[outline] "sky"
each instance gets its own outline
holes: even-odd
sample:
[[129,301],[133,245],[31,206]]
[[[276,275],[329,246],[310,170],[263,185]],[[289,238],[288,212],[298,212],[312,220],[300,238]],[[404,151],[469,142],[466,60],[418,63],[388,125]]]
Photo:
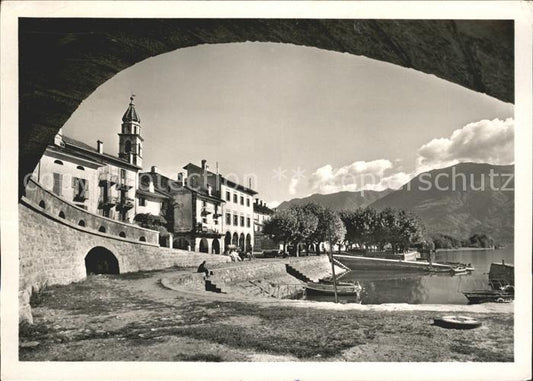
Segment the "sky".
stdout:
[[145,171],[155,164],[160,172],[172,178],[189,162],[198,164],[205,158],[212,170],[218,161],[220,173],[247,185],[250,177],[259,197],[273,206],[282,201],[315,193],[329,193],[347,190],[398,188],[419,172],[466,161],[510,164],[514,162],[514,106],[424,73],[364,57],[286,44],[247,42],[230,44],[204,45],[181,49],[145,60],[119,73],[103,84],[80,105],[62,129],[65,134],[95,146],[98,139],[104,140],[104,152],[117,155],[121,118],[128,105],[130,95],[135,93],[135,105],[141,120]]

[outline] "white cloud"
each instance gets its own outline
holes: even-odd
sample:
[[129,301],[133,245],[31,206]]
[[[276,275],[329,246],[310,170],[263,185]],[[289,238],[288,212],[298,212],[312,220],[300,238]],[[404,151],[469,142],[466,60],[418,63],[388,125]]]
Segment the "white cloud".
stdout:
[[272,209],[277,207],[282,203],[278,201],[271,201],[266,203],[267,207],[271,208]]
[[382,190],[392,186],[399,187],[405,182],[409,175],[401,172],[391,175],[384,175],[393,168],[393,164],[388,160],[381,159],[372,161],[357,161],[345,166],[334,169],[332,165],[328,164],[315,170],[310,177],[309,184],[312,191],[325,194],[343,191],[376,190]]
[[[385,159],[370,161],[357,161],[351,164],[335,169],[330,163],[321,167],[310,175],[309,184],[312,192],[326,194],[342,191],[381,190],[389,188],[398,189],[409,181],[417,174],[434,169],[446,167],[462,162],[469,162],[488,163],[498,165],[512,164],[514,160],[514,121],[511,117],[503,121],[499,119],[481,121],[470,123],[461,128],[454,131],[449,138],[440,138],[434,139],[419,148],[415,171],[410,173],[403,172],[403,162],[399,159],[395,159],[394,163]],[[295,192],[297,184],[291,182],[288,189]]]
[[292,195],[296,194],[296,188],[299,182],[299,180],[298,179],[293,177],[293,178],[290,179],[288,190],[289,194]]
[[449,138],[442,138],[434,139],[421,147],[418,151],[418,156],[416,164],[418,173],[432,169],[445,167],[461,162],[479,162],[499,165],[512,164],[514,161],[514,121],[511,117],[504,121],[497,119],[474,122],[454,131]]

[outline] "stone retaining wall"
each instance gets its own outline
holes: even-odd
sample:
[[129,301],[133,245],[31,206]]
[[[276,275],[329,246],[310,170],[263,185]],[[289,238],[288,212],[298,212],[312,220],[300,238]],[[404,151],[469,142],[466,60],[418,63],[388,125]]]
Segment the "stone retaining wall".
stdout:
[[161,269],[174,266],[187,267],[197,267],[204,259],[213,264],[230,261],[229,257],[220,255],[198,253],[175,249],[163,248],[150,243],[131,240],[98,232],[86,227],[79,226],[59,217],[50,215],[44,210],[28,200],[23,200],[19,206],[19,311],[21,320],[32,321],[29,301],[32,291],[40,289],[43,285],[66,284],[86,279],[85,257],[90,250],[95,247],[103,247],[110,251],[117,258],[120,273]]
[[[286,297],[294,294],[299,291],[303,290],[303,284],[295,278],[285,272],[285,264],[289,264],[315,281],[331,275],[331,266],[327,255],[313,257],[288,258],[281,260],[258,259],[250,262],[241,262],[214,269],[213,275],[208,279],[223,291],[233,295]],[[203,274],[183,273],[169,277],[164,281],[169,287],[177,289],[186,289],[196,291],[201,291],[205,290]],[[336,274],[346,271],[336,267]]]

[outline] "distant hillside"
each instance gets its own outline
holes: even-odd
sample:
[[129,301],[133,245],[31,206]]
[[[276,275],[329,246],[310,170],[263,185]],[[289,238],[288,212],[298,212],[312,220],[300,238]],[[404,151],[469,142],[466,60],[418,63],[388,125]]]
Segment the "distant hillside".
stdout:
[[322,194],[314,194],[304,198],[294,199],[287,201],[285,201],[278,206],[278,209],[284,209],[294,205],[301,205],[309,203],[315,203],[334,210],[355,209],[359,207],[365,207],[394,191],[391,189],[387,189],[382,191],[376,191],[352,192],[346,191],[324,195]]
[[[502,190],[509,175],[514,174],[514,166],[496,166],[487,164],[461,163],[451,167],[431,171],[419,175],[399,189],[373,202],[370,206],[379,210],[389,207],[411,210],[420,216],[429,232],[447,234],[459,237],[467,237],[475,233],[485,233],[490,235],[499,242],[512,242],[514,234],[514,178],[506,185],[513,190]],[[492,169],[494,189],[491,188],[489,175]],[[467,187],[464,191],[462,179],[463,175],[467,178]],[[455,176],[455,189],[452,188],[453,180]]]

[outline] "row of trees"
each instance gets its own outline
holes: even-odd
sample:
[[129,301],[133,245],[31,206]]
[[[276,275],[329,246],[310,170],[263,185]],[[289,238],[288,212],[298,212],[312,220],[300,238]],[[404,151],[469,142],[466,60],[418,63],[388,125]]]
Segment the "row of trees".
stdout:
[[339,215],[333,211],[316,204],[311,203],[301,206],[294,206],[287,209],[279,210],[264,224],[263,232],[272,238],[275,242],[283,244],[284,251],[286,251],[286,245],[295,245],[298,256],[300,249],[300,244],[310,245],[315,243],[318,252],[321,243],[325,242],[331,245],[338,244],[343,242],[346,234],[346,229]]
[[434,244],[436,249],[451,249],[463,247],[484,248],[490,248],[495,246],[495,242],[493,238],[488,235],[484,234],[474,234],[467,239],[460,239],[449,235],[441,234],[434,234],[430,236]]
[[407,250],[413,244],[423,241],[424,228],[417,216],[405,211],[388,208],[380,212],[370,208],[362,208],[352,211],[343,211],[339,213],[316,204],[312,203],[301,206],[293,206],[287,209],[277,211],[269,221],[265,223],[263,232],[277,242],[282,243],[285,251],[287,244],[296,246],[298,256],[301,244],[308,246],[312,244],[316,245],[318,252],[321,243],[327,243],[331,246],[338,244],[343,244],[349,247],[355,246],[368,248],[375,247],[379,250],[383,250],[389,244],[394,252],[401,252]]
[[356,245],[359,247],[376,247],[378,251],[383,251],[386,246],[390,245],[394,253],[404,252],[412,245],[424,243],[425,228],[423,224],[415,214],[402,210],[387,208],[380,212],[370,208],[362,208],[352,211],[344,211],[340,213],[341,218],[345,225],[347,233],[345,241],[348,246]]

